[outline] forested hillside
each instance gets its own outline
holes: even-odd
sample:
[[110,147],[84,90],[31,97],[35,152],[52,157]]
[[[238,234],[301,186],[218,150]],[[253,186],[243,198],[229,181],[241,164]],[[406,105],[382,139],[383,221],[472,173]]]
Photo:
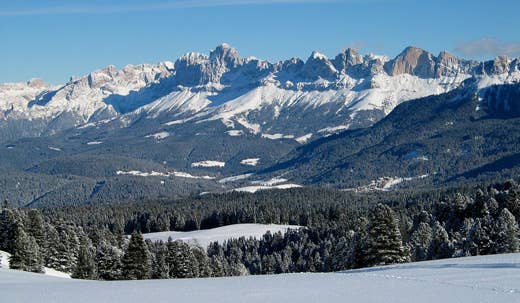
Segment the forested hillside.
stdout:
[[[72,273],[74,277],[106,280],[220,276],[296,272],[320,272],[421,260],[512,252],[519,250],[520,187],[514,180],[503,183],[473,188],[454,188],[437,191],[406,192],[387,195],[375,194],[361,194],[318,189],[295,189],[284,191],[269,191],[252,194],[236,193],[206,196],[183,200],[113,205],[72,206],[63,208],[32,209],[4,207],[0,215],[0,249],[12,254],[11,267],[38,272],[45,266]],[[232,224],[257,222],[301,225],[305,228],[281,234],[267,234],[261,239],[237,239],[210,245],[206,251],[179,241],[155,242],[145,241],[140,233],[171,230],[191,230],[211,228]]]

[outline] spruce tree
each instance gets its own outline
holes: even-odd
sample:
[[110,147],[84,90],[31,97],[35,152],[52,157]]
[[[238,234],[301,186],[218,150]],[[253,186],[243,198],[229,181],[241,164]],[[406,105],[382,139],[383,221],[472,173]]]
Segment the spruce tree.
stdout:
[[28,236],[19,224],[15,229],[15,238],[13,250],[12,254],[10,257],[10,268],[15,269],[32,272],[41,273],[43,272],[43,260],[41,255],[39,251],[39,248],[34,237]]
[[519,251],[519,227],[517,222],[515,218],[511,212],[505,207],[500,213],[498,220],[497,227],[497,237],[495,245],[495,253],[515,253]]
[[169,276],[168,253],[168,249],[166,245],[162,242],[155,243],[155,247],[154,252],[152,258],[152,268],[151,279],[167,279],[171,276]]
[[78,255],[76,267],[74,269],[72,274],[72,278],[81,279],[90,279],[92,280],[97,278],[96,267],[93,251],[94,249],[91,244],[89,239],[85,237],[81,242]]
[[97,271],[99,279],[108,280],[117,280],[121,278],[121,272],[122,268],[121,259],[123,254],[121,250],[109,244],[104,240],[101,240],[100,244],[97,248],[95,259],[95,261],[98,267]]
[[410,242],[412,249],[412,261],[419,261],[426,260],[429,255],[429,251],[431,244],[433,233],[432,229],[429,224],[425,223],[426,222],[421,222],[411,236]]
[[10,209],[3,209],[0,213],[0,250],[7,251],[5,252],[13,253],[14,248],[15,234],[16,227],[19,220],[17,215],[14,210]]
[[28,213],[28,222],[26,226],[27,233],[31,236],[34,237],[43,254],[44,252],[45,243],[44,222],[43,218],[39,210],[34,209],[30,209]]
[[134,232],[131,237],[125,254],[122,259],[122,278],[128,280],[140,280],[148,278],[151,270],[148,250],[141,234],[136,232]]
[[189,245],[181,241],[173,241],[172,242],[170,238],[167,245],[168,249],[168,262],[170,273],[170,277],[175,278],[191,278],[198,277],[199,273],[199,265],[197,259],[194,254]]
[[372,211],[369,220],[364,256],[366,266],[383,265],[404,262],[408,260],[408,256],[407,251],[403,245],[398,223],[394,213],[391,208],[383,204],[378,204]]
[[453,246],[449,239],[448,233],[440,223],[437,220],[434,224],[432,238],[429,251],[429,259],[440,259],[449,258],[453,256],[454,251]]

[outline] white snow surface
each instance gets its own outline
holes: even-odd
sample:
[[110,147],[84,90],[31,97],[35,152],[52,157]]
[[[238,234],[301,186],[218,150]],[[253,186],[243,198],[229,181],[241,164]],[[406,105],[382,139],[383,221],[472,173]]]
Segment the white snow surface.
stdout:
[[307,134],[302,136],[295,139],[298,143],[303,144],[307,143],[311,138],[313,135],[313,133],[309,133]]
[[98,145],[104,143],[100,141],[90,141],[92,142],[87,142],[87,145]]
[[[71,279],[71,275],[67,273],[55,270],[55,269],[44,267],[44,275],[48,276]],[[10,254],[6,252],[2,251],[0,251],[0,270],[3,269],[8,269],[9,267],[9,260]],[[0,277],[1,275],[1,270],[0,272]]]
[[273,140],[284,139],[294,139],[294,135],[288,135],[277,133],[275,134],[262,134],[262,137],[265,138]]
[[472,303],[476,302],[511,303],[520,302],[520,253],[500,255],[471,257],[423,262],[355,270],[335,273],[311,273],[196,279],[128,281],[90,281],[62,279],[41,275],[5,269],[0,269],[0,290],[2,302],[33,303],[93,303],[152,302],[156,303],[177,302],[208,302],[221,303],[238,302],[261,303],[270,302],[277,303],[346,302],[369,303],[383,302],[402,303],[418,302],[425,303]]
[[230,191],[245,192],[254,193],[261,190],[283,189],[297,188],[302,187],[301,185],[292,183],[286,183],[288,184],[270,185],[253,185],[236,188],[235,188]]
[[164,132],[160,132],[152,134],[146,136],[146,138],[153,138],[157,140],[162,140],[170,136],[171,135],[167,132],[163,131]]
[[248,174],[244,174],[228,177],[224,178],[219,180],[219,183],[223,183],[234,182],[247,179],[254,175],[253,173],[246,173]]
[[245,165],[254,166],[258,165],[258,163],[260,159],[261,158],[247,158],[249,159],[245,159],[241,160],[240,164]]
[[300,226],[288,225],[264,224],[235,224],[212,229],[183,232],[170,231],[144,234],[143,235],[144,239],[149,239],[153,241],[167,241],[170,236],[174,240],[180,240],[184,242],[206,248],[213,242],[218,242],[222,244],[224,242],[231,239],[237,239],[241,237],[249,238],[252,237],[258,239],[268,232],[275,233],[280,232],[284,233],[289,229],[297,229],[301,228]]
[[196,179],[200,179],[211,180],[216,178],[209,176],[198,176],[192,175],[188,173],[179,171],[163,172],[152,171],[150,172],[145,172],[137,170],[133,170],[127,171],[120,170],[116,171],[117,176],[118,175],[128,175],[144,177],[168,177],[173,176],[183,178]]
[[203,161],[195,162],[190,165],[193,167],[223,167],[225,166],[225,162],[210,160],[205,160]]

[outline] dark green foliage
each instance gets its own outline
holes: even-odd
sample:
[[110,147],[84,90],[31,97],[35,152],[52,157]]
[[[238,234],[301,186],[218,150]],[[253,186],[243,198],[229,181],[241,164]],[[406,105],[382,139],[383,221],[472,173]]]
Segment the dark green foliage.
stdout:
[[96,267],[97,267],[94,258],[94,248],[88,238],[82,240],[79,249],[76,267],[75,268],[72,274],[72,278],[83,279],[88,279],[92,280],[97,278]]
[[38,245],[36,241],[32,236],[28,236],[25,232],[22,227],[18,225],[15,229],[14,237],[15,237],[13,249],[13,252],[9,259],[10,263],[10,268],[15,269],[32,272],[41,273],[43,272],[43,261]]
[[126,280],[140,280],[149,278],[151,270],[150,266],[149,253],[146,245],[141,234],[136,232],[132,234],[132,235],[125,253],[122,259],[122,278]]
[[27,232],[33,237],[34,237],[42,253],[45,254],[45,249],[46,245],[44,227],[44,221],[40,211],[33,209],[28,211],[28,215]]
[[369,218],[369,224],[367,230],[364,247],[364,266],[384,265],[404,262],[408,260],[408,253],[403,245],[401,234],[396,216],[390,207],[379,203],[372,211]]
[[8,209],[2,209],[0,212],[0,250],[6,251],[12,253],[14,249],[15,233],[16,228],[18,224],[19,218],[17,218],[17,214],[15,211]]
[[428,258],[432,240],[433,236],[433,231],[429,224],[424,222],[421,222],[415,231],[412,233],[410,241],[411,246],[412,260],[424,260]]
[[168,258],[169,276],[173,278],[194,278],[199,276],[199,264],[197,259],[195,255],[189,245],[183,242],[179,241],[172,241],[170,238],[167,244],[168,252]]
[[[438,221],[434,222],[432,238],[430,244],[428,257],[431,259],[438,259],[449,258],[453,256],[453,248],[449,238],[448,234],[442,225]],[[420,258],[416,260],[421,260]]]
[[520,236],[518,224],[515,218],[507,208],[504,208],[501,212],[498,219],[497,226],[496,252],[497,253],[515,253],[519,251],[519,234]]
[[97,269],[98,277],[103,280],[117,280],[121,278],[121,272],[122,268],[121,259],[123,255],[122,251],[116,247],[106,243],[103,239],[98,245],[95,257],[95,261],[97,265]]

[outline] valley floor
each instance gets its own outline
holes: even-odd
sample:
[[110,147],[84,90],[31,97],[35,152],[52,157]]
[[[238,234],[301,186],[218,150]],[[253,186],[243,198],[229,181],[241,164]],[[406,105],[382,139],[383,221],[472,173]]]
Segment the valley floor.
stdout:
[[520,302],[520,254],[506,254],[413,263],[324,274],[292,274],[265,276],[172,280],[125,281],[110,282],[70,280],[0,268],[0,302],[54,302],[58,303],[149,302],[281,302],[412,302]]

